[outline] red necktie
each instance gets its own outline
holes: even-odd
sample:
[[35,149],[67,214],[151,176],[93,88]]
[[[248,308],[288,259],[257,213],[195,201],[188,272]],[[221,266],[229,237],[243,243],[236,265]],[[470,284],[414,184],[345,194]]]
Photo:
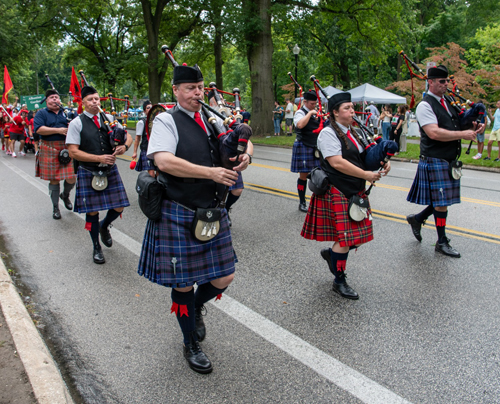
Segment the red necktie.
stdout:
[[444,109],[447,110],[447,108],[445,102],[443,97],[442,99],[441,97],[440,102]]
[[97,127],[100,128],[99,120],[98,119],[97,115],[94,115],[93,118],[93,120]]
[[354,139],[350,132],[350,130],[348,130],[346,134],[346,135],[357,147],[357,143]]
[[194,117],[195,120],[205,132],[206,134],[207,132],[205,126],[201,118],[201,116],[199,112],[195,112]]

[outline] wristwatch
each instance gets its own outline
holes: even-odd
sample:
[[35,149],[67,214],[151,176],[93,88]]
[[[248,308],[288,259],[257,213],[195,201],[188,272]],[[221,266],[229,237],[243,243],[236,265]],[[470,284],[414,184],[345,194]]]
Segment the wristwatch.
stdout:
[[129,150],[129,146],[125,144],[124,145],[126,149],[127,152]]
[[252,157],[254,156],[250,155],[252,154],[246,153],[249,157],[249,164],[252,164]]

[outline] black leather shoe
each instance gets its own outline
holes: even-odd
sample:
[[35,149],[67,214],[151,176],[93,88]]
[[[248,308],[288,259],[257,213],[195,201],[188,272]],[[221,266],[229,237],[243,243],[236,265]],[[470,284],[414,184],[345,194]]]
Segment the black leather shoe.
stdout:
[[186,359],[190,368],[195,371],[202,374],[206,374],[211,373],[213,369],[210,361],[206,355],[202,350],[198,342],[193,335],[196,331],[194,331],[190,338],[190,343],[184,345],[184,356]]
[[105,259],[101,248],[100,245],[98,248],[94,248],[93,253],[93,259],[94,263],[99,264],[103,264],[105,263]]
[[461,256],[459,252],[457,250],[450,246],[449,241],[450,240],[448,240],[443,243],[436,242],[435,249],[435,251],[448,256],[456,258],[460,258]]
[[72,210],[73,208],[73,206],[70,200],[69,195],[64,195],[64,193],[59,194],[60,198],[64,203],[66,209],[68,210]]
[[417,221],[414,214],[413,214],[406,216],[407,221],[410,225],[412,229],[413,234],[418,241],[420,242],[422,241],[421,230],[422,225],[426,223],[421,223]]
[[112,238],[109,231],[109,226],[105,227],[104,227],[100,225],[99,231],[101,240],[104,245],[109,248],[112,247]]
[[334,274],[335,276],[335,272],[333,268],[332,267],[332,263],[331,258],[330,249],[322,249],[320,254],[325,261],[327,261],[328,265],[329,268],[333,275]]
[[54,207],[53,210],[53,219],[57,220],[61,219],[61,215],[60,211],[58,207]]
[[201,342],[205,339],[206,335],[206,328],[204,322],[203,317],[206,313],[206,309],[203,305],[199,307],[195,307],[195,321],[197,338],[199,342]]
[[334,282],[332,290],[337,293],[341,296],[345,298],[355,300],[359,299],[359,295],[348,285],[346,281],[342,283],[338,284]]
[[308,209],[306,203],[300,203],[299,206],[299,210],[303,212],[306,212],[307,214]]

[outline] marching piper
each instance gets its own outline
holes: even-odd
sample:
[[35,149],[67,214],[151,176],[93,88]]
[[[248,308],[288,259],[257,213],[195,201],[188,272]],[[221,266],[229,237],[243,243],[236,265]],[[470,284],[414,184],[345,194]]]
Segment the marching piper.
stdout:
[[372,183],[378,180],[390,171],[390,161],[386,162],[380,171],[374,172],[366,170],[364,160],[365,154],[363,145],[352,125],[355,113],[350,93],[342,92],[334,95],[328,101],[328,108],[330,119],[330,125],[321,130],[318,139],[318,149],[320,153],[321,169],[327,173],[329,185],[327,192],[323,195],[317,195],[313,193],[301,234],[305,238],[320,241],[328,241],[333,242],[332,248],[322,250],[321,255],[326,261],[335,279],[333,283],[333,291],[348,299],[359,299],[357,292],[347,284],[345,275],[346,263],[350,249],[354,249],[373,239],[372,219],[369,203],[364,214],[355,220],[349,216],[349,199],[353,196],[360,196],[367,202],[365,187],[367,181]]
[[[178,102],[175,107],[156,116],[148,147],[148,158],[153,158],[158,169],[160,181],[165,184],[166,199],[162,201],[161,218],[157,223],[149,220],[146,227],[138,270],[139,274],[158,284],[171,288],[172,305],[171,310],[176,316],[183,335],[184,345],[184,356],[190,368],[199,373],[206,374],[212,372],[212,364],[199,345],[206,335],[206,329],[202,315],[204,304],[210,300],[221,296],[234,278],[235,258],[226,209],[217,208],[225,192],[225,188],[234,185],[238,178],[238,172],[247,168],[250,158],[246,153],[238,157],[239,164],[231,170],[221,167],[221,160],[216,133],[204,114],[198,101],[203,99],[204,89],[203,76],[197,67],[176,65],[173,74],[173,90]],[[193,221],[200,216],[218,218],[218,230],[212,233],[215,223],[211,221],[208,231],[210,240],[202,241],[191,231]],[[195,293],[193,286],[196,282],[198,286]]]
[[153,161],[147,158],[146,154],[148,146],[148,140],[145,128],[147,115],[152,106],[151,100],[146,100],[143,104],[143,110],[146,116],[140,119],[137,123],[136,128],[136,132],[132,157],[135,160],[137,157],[137,151],[139,147],[140,152],[137,164],[136,163],[135,170],[138,171],[143,171],[147,170],[150,175],[154,176],[154,168]]
[[303,94],[304,100],[303,106],[295,113],[293,120],[295,126],[296,138],[293,147],[291,166],[291,172],[299,173],[299,177],[297,181],[297,187],[299,198],[299,210],[303,212],[307,212],[306,197],[307,176],[312,169],[319,166],[319,161],[315,154],[317,143],[318,134],[313,132],[320,127],[320,121],[316,110],[317,96],[315,92],[311,90]]
[[[86,213],[86,220],[85,229],[89,231],[93,245],[93,261],[97,264],[104,264],[105,260],[99,240],[99,234],[104,245],[108,248],[112,246],[112,239],[109,229],[110,224],[121,215],[125,207],[130,205],[126,192],[116,165],[116,156],[124,154],[132,144],[132,139],[118,123],[113,130],[114,138],[122,137],[124,143],[116,145],[112,143],[104,118],[111,122],[114,118],[110,115],[100,114],[100,98],[96,89],[90,86],[84,86],[81,92],[84,112],[72,121],[69,126],[66,141],[70,156],[79,162],[77,173],[77,184],[74,211],[78,213]],[[101,222],[98,215],[100,210],[107,210],[107,214]]]
[[[67,210],[72,210],[73,206],[70,199],[70,193],[75,185],[76,177],[72,161],[61,162],[59,157],[61,152],[65,149],[65,144],[68,127],[68,121],[60,107],[61,103],[60,96],[56,90],[48,89],[45,94],[47,107],[37,112],[34,118],[34,133],[41,137],[41,141],[39,152],[36,157],[35,168],[36,176],[44,180],[49,181],[49,193],[53,207],[53,213],[52,217],[57,220],[61,219],[61,214],[59,208],[59,197],[63,202]],[[63,191],[60,193],[60,181],[64,179]]]
[[418,214],[411,214],[407,216],[407,220],[411,227],[413,234],[418,241],[422,241],[421,229],[429,215],[434,215],[438,239],[435,246],[435,251],[451,257],[460,258],[460,253],[450,245],[446,233],[448,207],[460,202],[460,179],[452,177],[453,163],[457,161],[461,151],[461,139],[470,140],[476,140],[476,136],[484,129],[484,124],[477,125],[471,130],[461,130],[459,120],[458,113],[444,97],[449,82],[447,69],[443,64],[429,69],[427,74],[429,91],[417,107],[416,114],[420,129],[421,136],[420,149],[420,158],[415,178],[407,198],[409,202],[428,206]]

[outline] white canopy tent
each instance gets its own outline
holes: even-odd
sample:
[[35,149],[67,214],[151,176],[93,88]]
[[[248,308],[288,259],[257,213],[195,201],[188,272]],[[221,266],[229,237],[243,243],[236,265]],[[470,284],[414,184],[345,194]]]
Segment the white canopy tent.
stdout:
[[368,102],[372,101],[378,104],[384,103],[385,104],[407,104],[406,98],[389,92],[374,86],[368,83],[362,85],[348,91],[351,95],[352,101],[355,102],[364,101]]

